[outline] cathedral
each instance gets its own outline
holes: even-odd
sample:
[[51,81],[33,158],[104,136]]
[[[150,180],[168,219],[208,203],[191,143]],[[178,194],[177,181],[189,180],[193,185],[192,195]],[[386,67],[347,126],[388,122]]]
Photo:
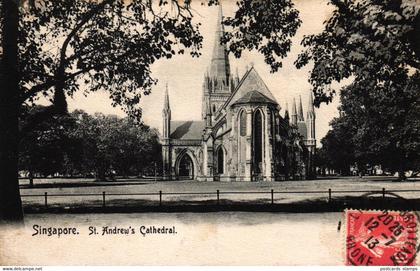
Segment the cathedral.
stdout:
[[228,181],[274,181],[294,179],[308,179],[315,178],[315,167],[313,161],[316,147],[315,128],[315,114],[311,92],[305,121],[302,103],[300,98],[297,106],[294,98],[290,117],[287,107],[283,116],[280,115],[280,106],[254,67],[249,68],[242,77],[232,75],[226,46],[220,43],[224,30],[222,23],[222,13],[220,7],[215,42],[209,70],[205,75],[202,90],[202,117],[200,121],[172,121],[169,95],[166,88],[163,112],[162,148],[163,168],[163,179],[168,180]]

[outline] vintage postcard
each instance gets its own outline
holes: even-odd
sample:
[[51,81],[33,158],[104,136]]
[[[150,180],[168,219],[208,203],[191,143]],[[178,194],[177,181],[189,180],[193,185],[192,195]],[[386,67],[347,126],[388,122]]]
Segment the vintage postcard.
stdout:
[[309,266],[391,266],[399,269],[380,270],[414,270],[419,263],[420,167],[420,0],[128,0],[3,0],[1,4],[0,99],[0,265],[15,268],[25,266]]

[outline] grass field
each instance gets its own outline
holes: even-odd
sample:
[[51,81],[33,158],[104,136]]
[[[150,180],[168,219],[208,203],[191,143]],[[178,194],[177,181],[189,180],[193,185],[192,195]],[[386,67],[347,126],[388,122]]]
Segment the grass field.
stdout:
[[[43,206],[45,202],[44,193],[48,194],[48,206],[70,206],[74,205],[83,206],[101,206],[103,198],[101,193],[105,192],[107,205],[142,204],[140,205],[155,204],[159,201],[159,191],[163,192],[162,201],[166,203],[175,203],[182,204],[211,201],[216,199],[216,191],[220,190],[220,200],[232,202],[256,202],[269,203],[271,199],[271,190],[278,192],[302,192],[300,193],[282,193],[274,194],[274,203],[289,203],[316,200],[327,201],[329,196],[328,189],[332,190],[332,198],[350,196],[357,197],[366,193],[354,191],[381,191],[383,187],[387,190],[420,190],[420,181],[414,181],[396,182],[395,178],[387,177],[343,177],[341,178],[295,181],[267,182],[208,182],[186,181],[149,181],[132,179],[124,181],[108,182],[96,182],[92,179],[53,179],[35,180],[35,188],[30,188],[22,181],[21,193],[24,206]],[[420,191],[398,191],[397,194],[407,199],[420,199]],[[228,192],[265,192],[250,194],[225,194]],[[164,194],[167,193],[210,193],[205,195],[197,194]],[[126,195],[124,194],[155,193],[154,195]],[[314,191],[320,191],[320,193],[308,193]],[[340,194],[339,191],[347,191]]]

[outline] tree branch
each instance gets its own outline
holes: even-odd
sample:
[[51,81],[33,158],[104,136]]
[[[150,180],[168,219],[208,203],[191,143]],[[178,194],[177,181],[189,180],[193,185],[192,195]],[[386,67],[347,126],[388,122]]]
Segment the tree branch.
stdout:
[[103,0],[102,2],[95,7],[90,10],[84,15],[82,19],[72,30],[69,34],[64,41],[60,51],[60,63],[58,67],[57,72],[60,73],[64,72],[64,68],[66,56],[66,52],[69,44],[72,39],[81,28],[88,22],[97,14],[104,9],[105,6],[110,3],[114,1],[115,0]]

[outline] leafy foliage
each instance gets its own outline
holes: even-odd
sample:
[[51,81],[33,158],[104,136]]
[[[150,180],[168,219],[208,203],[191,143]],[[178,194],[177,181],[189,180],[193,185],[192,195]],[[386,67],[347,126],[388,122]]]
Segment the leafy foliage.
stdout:
[[[135,119],[141,119],[141,110],[138,106],[141,96],[149,94],[156,80],[151,73],[150,66],[159,59],[172,57],[176,54],[183,54],[188,47],[192,56],[199,56],[203,38],[199,31],[200,24],[193,22],[193,14],[190,1],[179,2],[175,0],[159,1],[144,0],[127,2],[123,0],[79,1],[66,0],[60,1],[37,0],[30,1],[26,8],[21,9],[19,46],[22,95],[22,102],[33,102],[39,93],[50,98],[54,105],[65,108],[64,94],[71,95],[80,88],[81,83],[88,84],[87,92],[102,90],[108,91],[114,106],[121,105],[129,115]],[[238,10],[234,18],[227,18],[225,24],[232,27],[232,33],[227,36],[232,51],[239,57],[244,49],[256,49],[264,55],[267,62],[275,72],[280,65],[276,58],[286,56],[291,44],[290,37],[294,35],[300,23],[297,11],[290,0],[269,2],[250,0],[238,1]],[[211,0],[208,4],[218,4]]]
[[[403,170],[419,168],[419,137],[420,127],[419,118],[420,48],[418,39],[420,28],[419,1],[411,0],[331,0],[330,4],[334,5],[335,9],[332,16],[325,24],[325,28],[322,33],[305,37],[301,43],[307,48],[299,56],[295,64],[299,68],[313,61],[314,65],[309,80],[313,87],[316,105],[331,100],[336,91],[330,88],[330,84],[348,78],[352,79],[352,83],[341,89],[341,116],[339,121],[349,131],[348,136],[353,148],[356,160],[379,164],[392,170],[396,170],[402,175]],[[340,133],[333,125],[333,133]]]
[[193,24],[187,1],[183,7],[175,1],[154,3],[150,1],[135,1],[128,3],[122,0],[86,1],[50,1],[38,0],[28,8],[21,9],[20,34],[19,46],[20,50],[22,101],[32,101],[38,92],[48,97],[51,92],[64,90],[69,96],[78,90],[82,82],[88,85],[88,91],[108,90],[114,105],[123,105],[129,115],[137,118],[141,117],[141,110],[137,106],[142,94],[148,94],[156,80],[151,76],[150,65],[162,58],[170,58],[177,53],[183,53],[184,48],[191,48],[192,56],[198,56],[202,38],[198,30],[198,25]]
[[418,72],[420,66],[418,37],[420,29],[419,20],[419,11],[420,7],[415,0],[330,0],[329,3],[335,7],[332,17],[325,22],[325,30],[319,34],[305,36],[301,43],[307,48],[299,56],[295,64],[299,69],[312,61],[314,65],[309,80],[313,87],[316,104],[331,101],[336,90],[330,88],[331,83],[335,81],[339,82],[346,78],[354,78],[355,82],[368,83],[366,91],[370,91],[372,87],[379,86],[385,82],[402,79]]
[[350,175],[350,167],[356,163],[354,145],[352,141],[352,134],[355,131],[346,123],[343,118],[336,118],[331,122],[332,128],[321,141],[322,146],[317,152],[317,159],[315,159],[318,167],[323,168],[333,169],[343,175]]
[[[0,62],[1,66],[0,83],[6,87],[0,100],[2,112],[0,120],[2,125],[0,136],[3,140],[0,146],[0,157],[8,169],[1,173],[1,179],[6,181],[0,182],[3,200],[0,211],[0,217],[12,220],[22,220],[23,216],[19,194],[17,173],[18,167],[17,159],[18,155],[17,142],[19,138],[18,119],[24,105],[32,105],[40,95],[47,96],[53,104],[41,112],[32,120],[40,123],[46,120],[52,115],[67,115],[66,95],[71,95],[80,88],[81,83],[89,85],[85,92],[104,90],[108,92],[114,106],[121,105],[132,119],[141,120],[141,109],[138,105],[142,95],[147,95],[156,81],[151,75],[150,66],[158,60],[164,58],[170,58],[176,54],[182,54],[187,47],[193,56],[199,56],[202,40],[198,24],[192,22],[191,0],[180,1],[176,0],[143,0],[129,1],[121,0],[81,1],[65,0],[56,1],[42,0],[15,1],[5,0],[0,2],[0,40],[2,44]],[[267,63],[276,65],[269,54],[281,55],[285,51],[278,48],[276,42],[281,42],[280,46],[288,45],[288,38],[269,38],[280,34],[286,37],[294,34],[296,30],[280,29],[284,22],[271,28],[271,36],[268,31],[263,32],[271,44],[263,50]],[[276,6],[280,12],[269,12],[267,17],[254,18],[260,21],[274,21],[287,19],[298,20],[292,16],[282,16],[282,4]],[[27,136],[36,124],[32,122],[23,128],[22,136]],[[291,0],[281,0],[285,5],[285,11],[290,13]],[[254,1],[260,5],[264,5],[264,1]],[[259,48],[255,44],[246,49]],[[243,48],[237,47],[236,56]],[[207,0],[210,5],[217,0]],[[235,25],[241,31],[245,30],[239,25]],[[19,8],[20,2],[27,6]],[[252,42],[265,43],[259,39]]]
[[[51,116],[50,118],[46,119],[35,127],[20,140],[20,147],[19,162],[21,170],[26,170],[31,173],[37,173],[44,176],[52,175],[58,172],[63,172],[64,168],[64,164],[65,154],[71,154],[70,148],[76,145],[72,138],[69,137],[68,130],[73,129],[75,124],[75,120],[68,116]],[[29,115],[24,119],[27,121],[31,121],[31,116],[44,109],[40,105],[32,108],[27,108],[25,114]],[[21,125],[26,125],[25,123],[21,123]]]
[[158,166],[157,171],[161,165],[161,148],[157,131],[152,129],[142,124],[138,124],[132,120],[127,118],[122,119],[115,116],[108,116],[97,113],[93,116],[89,115],[82,111],[77,111],[71,113],[77,121],[77,128],[71,132],[73,137],[79,139],[82,143],[83,152],[80,161],[82,162],[80,171],[87,173],[92,172],[100,179],[116,174],[126,176],[143,174],[145,170],[151,172]]
[[[115,174],[126,176],[133,175],[141,175],[145,173],[153,174],[156,166],[160,167],[161,154],[160,153],[161,147],[159,143],[157,131],[127,118],[122,119],[115,116],[108,116],[101,114],[90,115],[80,110],[76,110],[68,116],[53,116],[49,121],[45,121],[39,125],[21,140],[20,149],[21,169],[43,176],[58,174],[65,176],[79,175],[84,176],[95,175],[99,180]],[[37,107],[27,114],[36,114],[36,110],[43,110]]]
[[263,55],[266,63],[270,66],[272,72],[276,72],[282,65],[280,59],[285,57],[290,50],[291,46],[291,37],[293,37],[301,24],[299,17],[299,13],[294,7],[293,2],[289,0],[273,1],[243,0],[237,2],[238,8],[234,17],[227,17],[224,21],[224,25],[232,27],[233,31],[227,32],[223,38],[223,42],[227,42],[229,50],[239,59],[243,50],[251,50],[255,49]]
[[358,161],[370,162],[382,165],[386,169],[402,174],[406,169],[418,170],[420,167],[420,160],[419,156],[420,150],[420,95],[418,89],[419,79],[416,75],[409,84],[404,84],[396,89],[392,86],[385,85],[383,88],[373,88],[371,92],[366,93],[364,86],[353,84],[342,91],[342,98],[341,98],[343,114],[341,121],[346,123],[346,130],[351,131],[350,138],[354,148],[355,156]]

